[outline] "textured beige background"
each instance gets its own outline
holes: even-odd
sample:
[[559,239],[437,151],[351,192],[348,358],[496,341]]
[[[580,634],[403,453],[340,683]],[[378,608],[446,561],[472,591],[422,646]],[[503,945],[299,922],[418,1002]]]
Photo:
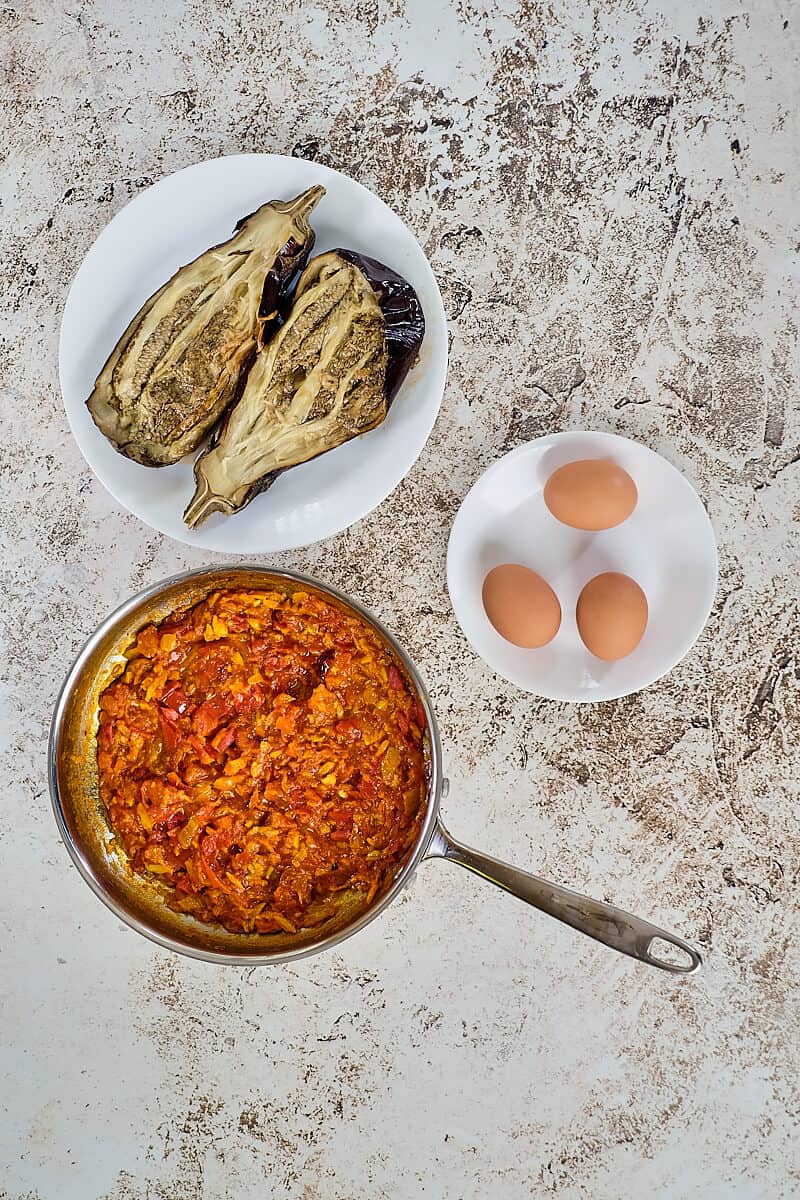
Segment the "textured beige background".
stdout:
[[[776,1200],[800,1195],[798,1005],[800,426],[796,404],[800,275],[799,9],[788,0],[690,4],[656,0],[460,3],[433,0],[285,3],[262,0],[9,2],[0,11],[5,71],[2,93],[2,457],[3,693],[0,944],[5,1115],[0,1126],[1,1197],[30,1200],[407,1200],[526,1199]],[[70,437],[59,397],[56,365],[59,318],[69,280],[104,222],[155,178],[202,158],[243,149],[299,153],[349,172],[395,206],[423,242],[442,286],[451,326],[451,371],[440,418],[426,451],[402,485],[372,516],[333,541],[274,560],[330,579],[372,606],[406,642],[430,684],[441,717],[452,790],[445,814],[457,835],[673,926],[704,945],[708,969],[696,980],[676,982],[607,952],[445,864],[427,863],[396,907],[337,954],[277,970],[223,970],[172,958],[118,925],[71,869],[49,813],[44,738],[55,692],[74,651],[99,616],[140,585],[203,560],[123,514],[91,477]],[[636,697],[590,709],[537,701],[500,682],[467,648],[450,609],[443,576],[448,528],[468,486],[502,451],[547,431],[579,424],[640,438],[684,470],[708,504],[722,550],[719,598],[702,640],[672,676]]]

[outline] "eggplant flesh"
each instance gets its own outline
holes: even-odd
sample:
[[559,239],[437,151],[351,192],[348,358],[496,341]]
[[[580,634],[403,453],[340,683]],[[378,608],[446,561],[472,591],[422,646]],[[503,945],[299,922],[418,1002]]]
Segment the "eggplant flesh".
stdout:
[[146,466],[169,465],[196,449],[236,396],[258,349],[278,326],[281,301],[312,251],[314,236],[307,219],[326,189],[316,185],[291,201],[270,201],[240,221],[231,239],[212,248],[181,269],[149,299],[131,321],[99,375],[87,405],[96,425],[122,454]]
[[390,406],[409,371],[417,360],[425,332],[425,322],[423,310],[416,292],[409,282],[391,268],[375,259],[350,250],[340,248],[332,252],[357,266],[367,278],[377,297],[384,318],[388,360],[385,385],[387,402]]

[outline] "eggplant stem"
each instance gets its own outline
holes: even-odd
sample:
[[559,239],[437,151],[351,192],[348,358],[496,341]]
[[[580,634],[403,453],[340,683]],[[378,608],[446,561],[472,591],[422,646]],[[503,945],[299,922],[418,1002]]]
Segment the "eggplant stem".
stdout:
[[196,490],[184,513],[184,520],[188,527],[196,528],[215,512],[224,510],[228,507],[223,499],[211,491],[208,481],[204,478],[200,478],[197,483]]

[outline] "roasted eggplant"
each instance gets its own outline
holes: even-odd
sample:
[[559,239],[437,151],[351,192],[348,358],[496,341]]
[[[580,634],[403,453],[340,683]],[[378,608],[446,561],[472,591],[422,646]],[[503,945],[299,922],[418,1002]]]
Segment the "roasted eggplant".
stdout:
[[289,202],[269,201],[237,224],[234,235],[182,268],[147,301],[128,326],[99,375],[87,405],[95,423],[121,453],[146,466],[172,464],[197,447],[234,398],[258,348],[278,324],[281,301],[312,251],[314,236],[307,218],[326,190],[317,185]]
[[189,526],[198,526],[213,512],[235,513],[271,484],[280,472],[313,458],[380,424],[419,351],[426,327],[420,302],[410,284],[385,265],[344,250],[334,250],[313,259],[301,275],[286,322],[256,357],[240,397],[227,414],[209,446],[195,462],[196,492],[183,517]]

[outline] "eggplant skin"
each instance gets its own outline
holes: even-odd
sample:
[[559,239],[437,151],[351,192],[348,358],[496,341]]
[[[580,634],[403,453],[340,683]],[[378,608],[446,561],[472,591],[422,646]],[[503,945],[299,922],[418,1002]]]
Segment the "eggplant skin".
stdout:
[[[229,411],[211,442],[195,463],[196,490],[183,518],[193,528],[215,512],[230,514],[241,510],[283,471],[314,458],[379,425],[421,346],[425,320],[412,286],[384,265],[346,251],[330,251],[311,260],[299,280],[286,322],[254,360],[240,398]],[[400,336],[401,313],[408,329]]]
[[99,375],[87,405],[94,422],[120,453],[146,466],[170,465],[197,448],[237,395],[259,346],[265,342],[280,322],[280,304],[313,248],[314,236],[307,219],[326,189],[316,185],[290,201],[270,201],[239,221],[232,237],[183,267],[146,302],[127,327]]

